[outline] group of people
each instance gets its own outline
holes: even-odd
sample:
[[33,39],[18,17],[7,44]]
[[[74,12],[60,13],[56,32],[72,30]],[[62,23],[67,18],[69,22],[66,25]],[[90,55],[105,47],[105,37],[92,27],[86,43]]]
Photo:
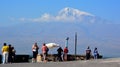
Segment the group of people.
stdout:
[[[7,45],[8,44],[4,43],[2,49],[2,58],[3,56],[2,62],[3,64],[7,63],[11,63],[14,62],[15,58],[15,55],[16,51],[12,45],[11,44]],[[62,47],[59,47],[57,50],[58,54],[57,55],[57,60],[60,61],[64,61],[62,60],[67,61],[68,57],[67,58],[68,51],[69,53],[68,47],[65,47],[63,50]],[[38,43],[34,43],[32,47],[33,56],[32,61],[32,62],[36,62],[39,48],[40,47],[36,44]],[[41,49],[42,53],[43,59],[43,61],[45,61],[46,63],[48,54],[49,49],[44,42]],[[89,60],[91,58],[92,54],[90,47],[88,45],[88,48],[86,50],[86,60]],[[95,47],[93,54],[94,52],[94,59],[98,59],[99,55],[97,48]]]
[[[67,55],[69,50],[68,51],[68,47],[65,47],[64,50],[60,47],[57,49],[58,55],[57,53],[58,57],[58,61],[64,61],[62,60],[67,61],[68,59]],[[63,60],[62,57],[62,53],[63,55]]]
[[[66,47],[64,48],[64,50],[60,47],[57,50],[58,54],[57,55],[58,56],[58,61],[63,61],[64,60],[64,61],[67,61],[67,53],[68,53],[68,48]],[[49,49],[44,42],[41,49],[42,53],[43,60],[44,62],[47,62],[48,51],[49,51]],[[32,58],[32,62],[36,62],[39,48],[38,46],[37,43],[34,43],[32,47],[32,52],[33,52],[33,58]],[[62,54],[63,54],[63,59],[62,59]],[[64,54],[63,53],[64,53]]]
[[2,51],[2,62],[3,64],[10,63],[14,62],[15,58],[15,55],[16,51],[12,45],[11,44],[7,45],[8,44],[4,43],[1,51]]
[[[67,55],[69,51],[68,48],[69,47],[65,47],[63,50],[62,47],[59,47],[57,50],[58,54],[57,55],[57,60],[60,61],[67,61],[68,59]],[[48,54],[49,49],[44,42],[41,49],[42,53],[43,61],[45,61],[46,63]],[[34,43],[32,47],[33,57],[32,62],[36,62],[36,60],[38,53],[39,48],[37,44],[38,43]],[[89,46],[88,47],[86,50],[86,60],[89,60],[91,58],[92,54],[92,52]],[[93,57],[94,55],[94,59],[98,59],[99,55],[97,48],[95,47],[93,54],[94,54]],[[63,55],[63,56],[62,57],[62,55]]]
[[[86,60],[89,60],[91,58],[92,54],[92,52],[89,46],[88,47],[86,50]],[[99,58],[99,54],[97,49],[96,46],[93,52],[94,56],[93,54],[94,58],[94,59],[98,59]]]
[[[33,43],[32,49],[33,55],[32,62],[36,62],[37,58],[36,60],[38,53],[39,48],[36,42],[34,45]],[[43,61],[47,62],[45,61],[47,61],[47,57],[49,49],[48,48],[45,44],[45,42],[42,46],[41,50],[42,50]]]
[[[62,61],[62,56],[61,56],[63,53],[63,60],[66,61],[67,61],[67,57],[68,49],[66,46],[64,49],[64,51],[60,46],[57,50],[58,54],[58,60],[61,61]],[[91,56],[92,56],[92,52],[89,46],[88,46],[86,50],[86,60],[90,60]],[[95,47],[93,53],[93,55],[94,59],[98,59],[99,57],[99,55],[97,47]]]

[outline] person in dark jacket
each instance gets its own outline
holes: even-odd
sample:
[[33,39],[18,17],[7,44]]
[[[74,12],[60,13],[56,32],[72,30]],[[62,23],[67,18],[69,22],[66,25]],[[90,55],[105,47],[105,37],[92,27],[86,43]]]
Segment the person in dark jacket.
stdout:
[[62,61],[62,57],[61,56],[63,52],[63,50],[60,46],[57,50],[58,54],[58,61]]
[[86,50],[86,60],[89,60],[91,56],[91,50],[89,46],[88,47]]
[[8,62],[11,63],[12,63],[12,48],[11,44],[7,45],[9,46],[9,50],[8,57]]

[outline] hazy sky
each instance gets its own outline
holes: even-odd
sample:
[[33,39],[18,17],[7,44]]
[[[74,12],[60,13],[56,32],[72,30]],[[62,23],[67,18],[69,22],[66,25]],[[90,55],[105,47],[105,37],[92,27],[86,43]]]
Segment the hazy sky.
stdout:
[[[69,32],[71,36],[75,33],[70,31],[69,28],[72,29],[72,26],[74,26],[73,31],[77,30],[80,38],[82,40],[81,36],[83,35],[85,36],[83,38],[87,37],[82,41],[86,43],[82,44],[79,45],[81,46],[82,45],[85,47],[87,47],[83,44],[89,43],[91,43],[92,40],[94,44],[96,44],[97,43],[100,47],[101,49],[101,53],[102,51],[106,54],[107,54],[109,50],[112,51],[113,55],[120,56],[117,52],[119,52],[120,50],[118,46],[119,46],[120,35],[119,29],[120,31],[119,23],[120,25],[120,0],[0,0],[0,34],[1,40],[0,38],[0,43],[1,45],[4,41],[9,42],[9,39],[11,44],[15,39],[17,44],[17,45],[21,45],[21,44],[17,42],[21,42],[23,44],[31,44],[31,42],[34,39],[40,40],[42,35],[40,37],[39,34],[43,34],[43,40],[48,40],[46,39],[48,39],[46,35],[53,36],[53,40],[56,36],[54,34],[50,35],[48,32],[44,32],[45,30],[47,31],[51,31],[52,27],[52,26],[45,29],[43,26],[43,28],[38,25],[40,23],[33,25],[29,25],[25,24],[28,26],[28,30],[24,24],[22,28],[22,23],[34,22],[38,21],[42,19],[47,20],[51,19],[55,20],[57,18],[63,19],[58,22],[64,21],[62,20],[65,18],[71,21],[71,18],[68,16],[66,17],[59,15],[60,10],[66,8],[66,7],[70,7],[71,9],[76,10],[76,9],[83,13],[87,15],[93,15],[109,21],[113,23],[114,24],[103,25],[105,24],[101,25],[89,26],[90,25],[85,26],[70,25],[71,27],[66,28],[67,33]],[[24,38],[22,40],[21,35],[24,34]],[[57,26],[53,25],[53,28],[57,28]],[[36,27],[40,27],[38,28],[42,30],[40,30],[38,31]],[[90,39],[91,39],[90,42],[88,42],[87,38]],[[32,49],[30,45],[28,49]],[[56,34],[60,37],[61,34]],[[67,26],[63,25],[61,26],[65,27]],[[24,40],[26,39],[28,42],[28,43]],[[33,34],[33,39],[31,37]],[[44,36],[46,36],[46,38],[44,39]],[[38,33],[35,36],[34,34]],[[21,41],[18,40],[21,38]],[[104,46],[100,46],[102,45],[104,44]],[[87,18],[83,19],[86,20],[86,19]],[[104,50],[102,48],[104,47]],[[81,48],[84,49],[86,49],[85,48]],[[106,50],[108,51],[104,52]],[[99,22],[101,22],[100,20]],[[63,34],[65,34],[64,32]],[[17,37],[18,35],[18,39]],[[111,54],[110,52],[109,54]],[[78,13],[79,15],[79,12]],[[44,26],[44,23],[43,24]],[[14,26],[11,26],[12,25]],[[33,32],[34,31],[36,32]],[[29,40],[30,39],[32,40]],[[112,50],[113,49],[115,50]]]
[[37,18],[44,14],[44,13],[48,13],[53,15],[57,14],[58,11],[66,7],[69,7],[81,10],[82,11],[84,11],[92,14],[96,16],[100,17],[104,19],[109,20],[115,23],[119,23],[120,21],[120,7],[119,9],[120,5],[120,1],[118,0],[0,0],[0,26],[8,25],[11,24],[15,24],[15,22],[10,21],[15,19],[22,18]]

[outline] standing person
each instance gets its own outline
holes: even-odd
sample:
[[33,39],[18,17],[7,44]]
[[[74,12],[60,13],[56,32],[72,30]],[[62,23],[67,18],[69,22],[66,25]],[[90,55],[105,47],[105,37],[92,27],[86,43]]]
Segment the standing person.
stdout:
[[64,61],[67,61],[68,57],[67,59],[68,49],[68,47],[65,47],[64,49],[64,53],[63,57]]
[[42,45],[42,49],[43,61],[46,62],[47,60],[46,56],[47,52],[46,54],[47,50],[47,47],[45,43]]
[[95,46],[94,53],[94,59],[98,59],[99,55],[97,48]]
[[88,47],[86,50],[86,60],[89,60],[91,56],[91,50],[89,46]]
[[46,46],[47,47],[46,52],[46,56],[48,56],[48,54],[49,48]]
[[8,47],[6,43],[4,43],[2,49],[2,53],[3,61],[2,62],[3,64],[8,63],[8,57],[9,49],[9,45]]
[[62,61],[62,57],[61,57],[63,50],[60,46],[57,50],[58,54],[58,61]]
[[11,44],[7,45],[9,46],[9,50],[8,61],[10,63],[12,63],[12,48]]
[[35,45],[34,43],[32,47],[33,57],[32,62],[36,62],[36,60],[38,52],[39,47],[38,46],[36,42]]
[[16,54],[15,55],[16,51],[14,48],[15,47],[12,47],[12,62],[15,62],[15,58]]

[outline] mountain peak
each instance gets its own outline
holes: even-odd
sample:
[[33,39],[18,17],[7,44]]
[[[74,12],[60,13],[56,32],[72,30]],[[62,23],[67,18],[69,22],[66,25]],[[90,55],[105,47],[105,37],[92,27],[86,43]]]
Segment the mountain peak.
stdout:
[[84,23],[82,22],[88,23],[86,22],[91,23],[93,23],[97,21],[98,20],[97,17],[89,13],[82,11],[81,11],[78,9],[73,8],[69,7],[64,7],[66,8],[61,9],[58,13],[57,15],[53,15],[48,13],[46,13],[41,16],[37,18],[34,18],[30,19],[32,18],[28,19],[25,18],[19,19],[25,22],[27,21],[38,22],[80,22]]
[[66,7],[62,9],[59,13],[59,15],[74,16],[78,17],[81,16],[95,16],[91,14],[86,12],[80,11],[80,10],[68,7]]

